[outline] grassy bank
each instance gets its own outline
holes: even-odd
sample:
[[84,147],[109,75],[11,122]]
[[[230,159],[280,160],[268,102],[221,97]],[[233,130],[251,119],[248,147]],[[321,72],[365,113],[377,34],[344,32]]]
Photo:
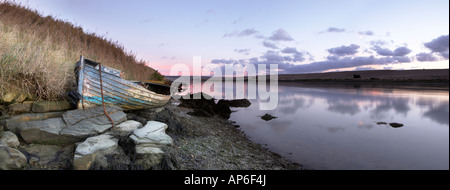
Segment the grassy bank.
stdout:
[[74,77],[73,70],[75,62],[79,60],[79,56],[83,55],[88,58],[125,72],[125,78],[136,80],[150,80],[161,79],[162,76],[153,69],[146,66],[144,61],[138,61],[131,52],[127,52],[123,46],[111,39],[92,33],[85,33],[81,27],[76,26],[69,22],[56,19],[50,16],[44,17],[37,12],[26,7],[7,1],[0,1],[0,96],[9,91],[13,91],[34,94],[40,99],[49,100],[64,99],[67,91],[74,83]]

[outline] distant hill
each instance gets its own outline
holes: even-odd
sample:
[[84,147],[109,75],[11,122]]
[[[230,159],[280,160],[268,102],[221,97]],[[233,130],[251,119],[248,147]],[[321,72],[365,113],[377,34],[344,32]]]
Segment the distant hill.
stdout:
[[75,82],[73,70],[75,65],[81,55],[110,67],[121,70],[125,73],[125,78],[132,80],[160,80],[164,77],[153,69],[146,66],[144,61],[138,61],[134,55],[126,51],[124,47],[117,42],[98,35],[94,33],[85,33],[81,27],[76,26],[69,22],[56,19],[50,16],[45,17],[41,16],[38,12],[16,4],[10,1],[0,1],[0,96],[9,91],[34,94],[40,99],[49,100],[64,99],[67,91]]
[[449,81],[449,69],[433,69],[431,70],[380,70],[358,71],[336,72],[323,73],[303,74],[295,74],[279,75],[278,77],[280,81],[290,81],[313,80],[445,80]]
[[[287,82],[292,81],[445,81],[449,82],[449,69],[434,69],[430,70],[380,70],[358,71],[335,72],[321,73],[299,74],[288,74],[278,75],[278,80]],[[177,76],[166,76],[166,78],[173,81],[180,77]],[[206,80],[210,79],[210,77],[203,76],[201,80]],[[245,81],[249,78],[245,77]],[[268,75],[266,78],[269,79]]]

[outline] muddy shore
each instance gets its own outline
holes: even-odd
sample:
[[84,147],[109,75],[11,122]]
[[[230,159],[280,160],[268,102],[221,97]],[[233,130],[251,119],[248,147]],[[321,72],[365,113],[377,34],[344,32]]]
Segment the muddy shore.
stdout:
[[202,117],[192,116],[187,114],[192,109],[177,107],[177,102],[171,101],[158,113],[154,112],[142,111],[128,113],[129,119],[134,119],[139,121],[154,120],[167,123],[169,127],[166,131],[174,140],[174,146],[168,148],[163,151],[167,153],[162,163],[156,169],[196,170],[298,170],[303,169],[301,165],[292,162],[256,143],[251,141],[242,131],[235,127],[234,122],[218,117]]

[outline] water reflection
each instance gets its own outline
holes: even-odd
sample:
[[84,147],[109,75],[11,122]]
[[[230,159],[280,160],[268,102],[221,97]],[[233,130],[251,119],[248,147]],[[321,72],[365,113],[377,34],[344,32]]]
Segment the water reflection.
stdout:
[[374,124],[372,123],[366,123],[363,121],[359,121],[357,127],[359,129],[366,129],[370,130],[370,129],[374,128]]
[[283,96],[284,97],[279,97],[279,107],[278,111],[284,114],[295,114],[298,109],[304,109],[308,108],[314,104],[314,99],[306,99],[301,96],[291,93],[285,92]]
[[356,102],[329,102],[328,100],[328,105],[329,105],[328,109],[329,111],[344,114],[348,114],[353,116],[361,111],[359,106],[358,106]]
[[408,104],[409,104],[410,100],[409,98],[388,98],[381,101],[380,102],[376,107],[376,108],[371,111],[372,115],[372,118],[378,119],[382,119],[387,117],[390,110],[394,110],[396,114],[402,114],[406,117],[409,110],[410,112],[410,108]]
[[449,126],[449,102],[445,102],[447,103],[442,103],[442,104],[436,107],[432,106],[428,106],[430,107],[428,111],[424,113],[424,116],[429,118],[437,123]]
[[321,125],[316,125],[316,127],[327,130],[328,132],[333,133],[342,132],[346,130],[346,128],[344,127],[334,126],[336,127],[328,127]]
[[[244,132],[257,142],[268,145],[272,150],[278,153],[313,169],[449,169],[449,97],[448,88],[443,90],[429,90],[421,88],[409,88],[395,87],[383,88],[360,85],[356,88],[352,85],[343,86],[329,85],[307,85],[292,83],[279,85],[279,105],[277,109],[272,111],[259,111],[258,100],[251,100],[252,104],[249,108],[238,108],[231,116],[231,120],[236,121]],[[377,122],[396,122],[404,124],[404,127],[395,129],[387,125],[377,125]],[[267,113],[279,118],[267,122],[260,119]]]

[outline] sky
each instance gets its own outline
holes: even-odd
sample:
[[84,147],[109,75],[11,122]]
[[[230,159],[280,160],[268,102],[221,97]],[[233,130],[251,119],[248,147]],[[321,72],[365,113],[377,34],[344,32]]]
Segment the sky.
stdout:
[[117,41],[138,58],[146,61],[149,66],[168,76],[173,65],[178,64],[193,65],[193,56],[201,56],[202,66],[209,65],[221,68],[229,64],[239,65],[278,64],[279,74],[310,73],[337,71],[387,69],[426,69],[449,68],[449,0],[443,0],[270,0],[127,0],[15,0],[35,10],[45,16],[49,15],[82,26],[85,31]]

